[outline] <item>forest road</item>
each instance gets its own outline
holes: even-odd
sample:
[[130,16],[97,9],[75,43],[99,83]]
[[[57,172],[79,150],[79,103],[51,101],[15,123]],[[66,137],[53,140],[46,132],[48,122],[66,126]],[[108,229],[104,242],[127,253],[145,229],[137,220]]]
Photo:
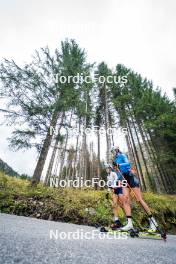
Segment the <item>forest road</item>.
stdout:
[[143,263],[162,264],[172,264],[176,263],[176,236],[169,235],[166,243],[162,240],[157,240],[133,238],[108,236],[104,234],[99,233],[99,230],[92,227],[65,223],[42,220],[28,217],[19,216],[4,214],[0,214],[0,264],[22,263],[26,264],[31,263],[49,263],[53,264],[64,263],[86,264],[92,263],[101,264],[105,263],[132,264]]

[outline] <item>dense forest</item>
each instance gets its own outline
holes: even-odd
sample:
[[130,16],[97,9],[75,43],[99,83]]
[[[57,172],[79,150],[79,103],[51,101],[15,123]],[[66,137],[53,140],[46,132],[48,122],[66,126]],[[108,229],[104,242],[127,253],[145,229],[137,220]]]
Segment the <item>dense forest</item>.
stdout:
[[[88,180],[96,176],[100,178],[104,177],[103,162],[101,158],[102,148],[106,148],[106,162],[112,162],[111,147],[119,143],[115,141],[115,131],[108,133],[110,127],[125,128],[124,141],[128,148],[127,155],[133,167],[136,171],[143,191],[147,190],[159,193],[176,193],[176,108],[175,101],[170,100],[158,87],[153,87],[153,83],[132,70],[118,63],[113,71],[104,61],[98,64],[87,61],[86,52],[73,40],[62,41],[59,48],[52,53],[48,47],[35,52],[32,61],[21,66],[16,64],[14,60],[4,60],[0,66],[1,94],[7,103],[6,109],[1,109],[5,115],[7,125],[13,124],[15,128],[9,142],[10,147],[15,151],[22,149],[36,148],[38,152],[38,159],[33,176],[33,182],[37,183],[42,180],[47,186],[51,175],[60,179],[74,179],[78,176]],[[83,79],[89,76],[89,82],[75,82],[72,77],[69,82],[61,81],[61,76],[77,76],[79,73]],[[96,128],[93,135],[85,132],[87,128]],[[102,135],[99,130],[104,127],[105,135],[102,146]],[[126,82],[117,81],[120,77],[126,76]],[[112,82],[107,81],[109,75],[116,81]],[[104,75],[104,81],[98,81]],[[58,133],[51,133],[51,128]],[[172,93],[176,93],[175,88]]]

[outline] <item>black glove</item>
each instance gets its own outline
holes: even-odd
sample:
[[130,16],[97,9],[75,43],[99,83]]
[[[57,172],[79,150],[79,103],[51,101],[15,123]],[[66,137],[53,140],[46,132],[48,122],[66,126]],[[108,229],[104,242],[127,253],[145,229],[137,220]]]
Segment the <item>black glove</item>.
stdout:
[[109,198],[109,193],[105,193],[107,194],[105,196],[108,201]]

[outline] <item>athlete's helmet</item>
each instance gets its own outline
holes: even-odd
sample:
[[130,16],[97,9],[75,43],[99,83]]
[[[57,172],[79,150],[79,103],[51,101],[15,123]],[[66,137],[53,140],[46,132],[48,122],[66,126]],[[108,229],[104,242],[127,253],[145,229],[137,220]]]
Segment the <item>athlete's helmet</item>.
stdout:
[[112,152],[118,151],[120,148],[117,146],[112,146],[111,151]]
[[112,169],[113,168],[111,164],[105,164],[105,168],[108,169],[106,168],[111,168]]

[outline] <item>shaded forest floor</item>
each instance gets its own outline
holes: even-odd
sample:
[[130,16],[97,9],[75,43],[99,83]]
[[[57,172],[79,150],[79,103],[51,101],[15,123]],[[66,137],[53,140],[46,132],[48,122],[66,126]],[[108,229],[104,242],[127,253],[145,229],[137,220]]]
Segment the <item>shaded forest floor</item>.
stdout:
[[[98,190],[98,191],[87,189],[57,188],[44,187],[40,184],[36,187],[30,187],[30,181],[4,175],[3,173],[0,173],[0,212],[37,218],[56,221],[70,222],[76,224],[93,225],[97,224],[104,225],[108,225],[112,222],[111,193],[108,199],[106,198],[107,190]],[[148,193],[143,193],[143,197],[152,209],[154,215],[162,227],[170,233],[176,234],[176,195],[159,195],[147,192]],[[141,229],[146,228],[148,224],[146,216],[138,204],[132,198],[132,206],[133,218],[135,226]],[[123,216],[123,212],[120,208],[120,214],[122,222],[125,224],[125,217]]]

